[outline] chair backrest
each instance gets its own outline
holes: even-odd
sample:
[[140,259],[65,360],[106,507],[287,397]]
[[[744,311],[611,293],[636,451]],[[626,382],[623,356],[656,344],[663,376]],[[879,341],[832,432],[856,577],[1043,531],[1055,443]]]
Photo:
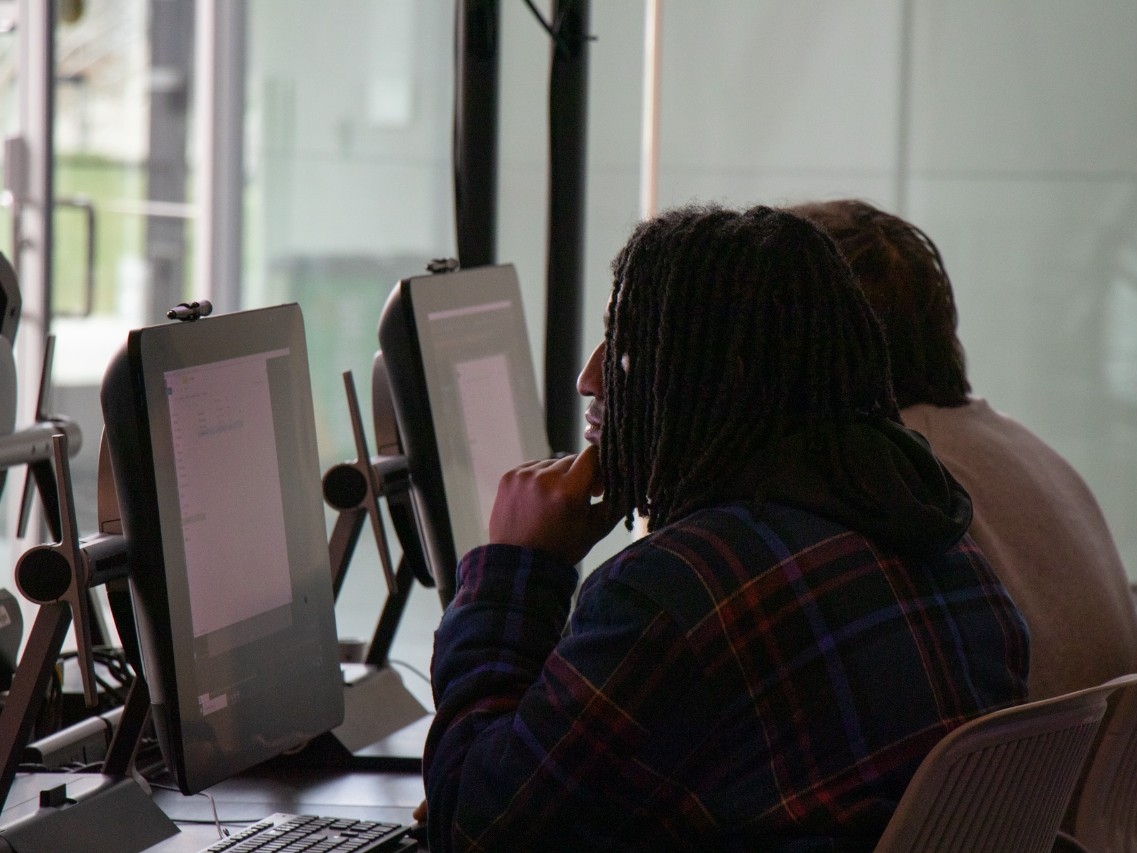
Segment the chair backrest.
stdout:
[[1117,689],[1110,701],[1110,709],[1084,773],[1082,783],[1071,807],[1072,820],[1066,822],[1077,842],[1093,853],[1137,853],[1137,675],[1129,675],[1110,681]]
[[876,853],[1050,853],[1062,819],[1106,709],[1109,694],[1121,685],[1111,683],[997,711],[966,723],[943,738],[924,759],[904,793],[876,849]]

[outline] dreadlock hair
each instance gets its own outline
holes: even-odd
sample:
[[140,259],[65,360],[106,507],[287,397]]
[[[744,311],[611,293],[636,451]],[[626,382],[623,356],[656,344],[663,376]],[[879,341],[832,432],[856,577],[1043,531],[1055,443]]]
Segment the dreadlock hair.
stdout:
[[786,434],[826,424],[837,429],[813,430],[840,472],[840,428],[858,419],[879,416],[899,420],[889,381],[888,357],[880,327],[832,240],[805,218],[764,206],[737,212],[717,206],[687,206],[640,223],[613,262],[614,284],[609,305],[603,373],[605,404],[602,450],[607,494],[618,496],[630,528],[634,511],[646,517],[652,531],[724,495],[741,467],[760,464],[774,442]]
[[951,407],[964,405],[971,390],[966,374],[965,352],[957,335],[958,317],[949,277],[937,247],[922,230],[900,218],[859,200],[840,200],[799,205],[790,209],[812,220],[828,232],[846,258],[884,328],[889,349],[894,389],[900,408],[920,403]]

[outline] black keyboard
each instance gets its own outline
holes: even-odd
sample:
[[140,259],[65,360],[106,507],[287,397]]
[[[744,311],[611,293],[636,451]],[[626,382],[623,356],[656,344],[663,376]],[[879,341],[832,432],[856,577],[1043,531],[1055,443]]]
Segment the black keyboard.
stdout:
[[276,813],[204,849],[199,853],[319,853],[371,853],[404,849],[403,843],[409,828],[401,825],[372,821]]

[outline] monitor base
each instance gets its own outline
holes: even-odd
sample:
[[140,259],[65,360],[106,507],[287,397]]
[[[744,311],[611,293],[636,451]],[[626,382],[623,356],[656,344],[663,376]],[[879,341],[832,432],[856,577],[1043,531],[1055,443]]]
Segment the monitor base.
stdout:
[[178,829],[134,779],[87,773],[36,773],[17,776],[0,819],[0,853],[56,853],[60,851],[81,849],[87,853],[138,853],[178,833]]
[[375,667],[363,664],[345,664],[345,716],[342,724],[310,742],[308,746],[297,754],[277,760],[308,766],[331,766],[362,770],[397,772],[421,772],[423,744],[433,715],[406,688],[399,674],[389,666]]

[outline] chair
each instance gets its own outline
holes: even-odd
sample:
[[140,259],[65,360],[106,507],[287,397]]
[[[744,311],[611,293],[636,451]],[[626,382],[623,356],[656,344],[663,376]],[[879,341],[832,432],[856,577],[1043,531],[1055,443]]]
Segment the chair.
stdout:
[[1137,683],[1137,675],[1128,675],[1111,681],[1118,689],[1111,698],[1110,709],[1082,778],[1082,783],[1073,800],[1065,824],[1070,833],[1061,833],[1062,844],[1054,849],[1084,850],[1090,853],[1137,853]]
[[993,712],[971,721],[948,734],[925,757],[905,791],[875,851],[889,853],[1051,853],[1060,824],[1104,714],[1109,694],[1128,681],[1117,680],[1098,686]]

